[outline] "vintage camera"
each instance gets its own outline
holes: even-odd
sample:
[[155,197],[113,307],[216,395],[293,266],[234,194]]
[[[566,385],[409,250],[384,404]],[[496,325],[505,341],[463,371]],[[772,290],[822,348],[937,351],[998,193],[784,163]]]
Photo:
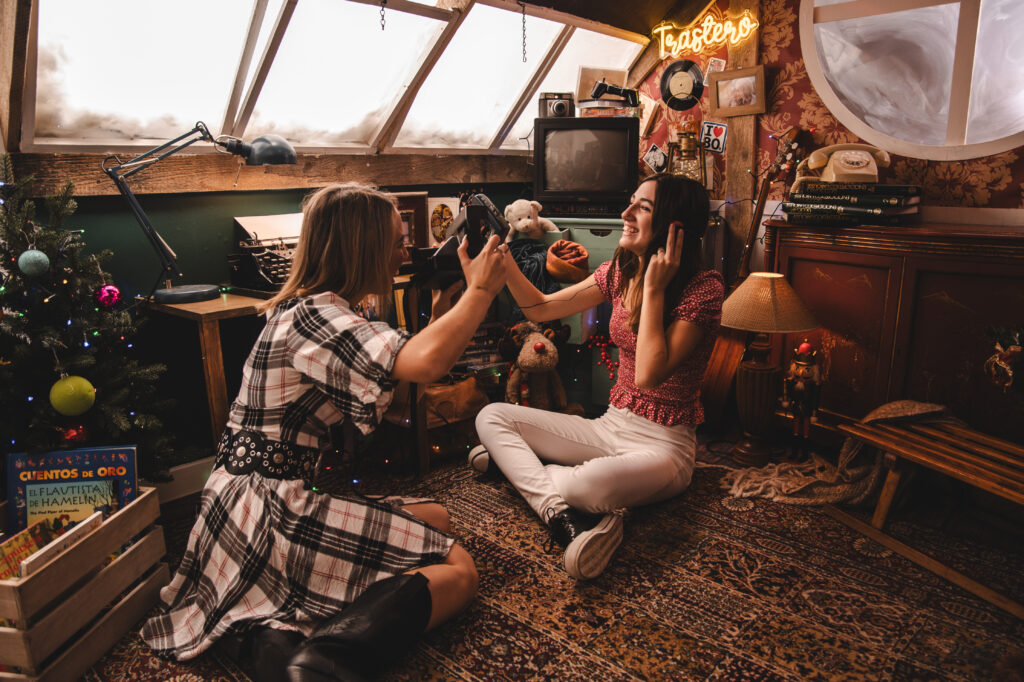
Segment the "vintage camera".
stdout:
[[575,114],[574,98],[572,93],[549,93],[540,93],[538,102],[539,104],[539,111],[538,116],[541,118],[564,117],[573,117]]
[[454,219],[449,231],[451,235],[437,249],[418,249],[411,254],[415,270],[412,281],[420,287],[430,289],[445,289],[464,277],[457,250],[462,239],[468,240],[467,253],[471,258],[475,258],[492,235],[497,235],[503,242],[511,228],[504,216],[485,194],[474,194],[468,200],[465,206]]

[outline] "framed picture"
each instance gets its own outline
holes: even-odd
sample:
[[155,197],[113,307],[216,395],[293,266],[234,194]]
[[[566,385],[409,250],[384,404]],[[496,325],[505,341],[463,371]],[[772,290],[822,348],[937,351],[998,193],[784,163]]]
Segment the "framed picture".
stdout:
[[766,112],[764,76],[764,65],[711,73],[709,77],[710,103],[709,116],[722,117],[757,114]]
[[398,208],[402,223],[403,238],[407,247],[425,247],[429,245],[428,232],[428,223],[427,192],[403,192],[395,193],[398,203]]
[[443,242],[449,236],[448,231],[459,212],[460,201],[459,197],[444,197],[436,198],[432,197],[427,199],[428,217],[429,228],[427,233],[428,239],[426,246],[435,246]]

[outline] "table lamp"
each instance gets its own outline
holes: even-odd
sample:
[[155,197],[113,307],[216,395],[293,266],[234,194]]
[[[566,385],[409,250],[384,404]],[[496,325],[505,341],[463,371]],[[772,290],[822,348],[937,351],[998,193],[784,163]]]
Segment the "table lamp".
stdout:
[[127,202],[132,213],[159,257],[162,267],[148,298],[156,303],[182,303],[208,300],[218,297],[220,286],[200,284],[179,286],[156,290],[161,281],[172,274],[183,275],[177,263],[176,254],[153,227],[127,182],[127,178],[172,155],[198,141],[213,142],[217,149],[246,159],[246,165],[285,164],[295,164],[297,160],[295,151],[285,139],[277,135],[266,135],[256,138],[250,144],[229,136],[213,137],[204,123],[199,121],[192,130],[172,140],[150,150],[124,163],[115,155],[106,157],[101,165],[102,170],[110,177]]
[[820,325],[802,303],[783,275],[776,273],[754,272],[723,302],[721,322],[723,326],[756,333],[736,373],[736,397],[743,437],[731,452],[734,461],[744,466],[760,466],[768,462],[769,451],[765,443],[765,437],[770,427],[781,386],[782,368],[770,362],[769,334],[801,332],[815,329]]

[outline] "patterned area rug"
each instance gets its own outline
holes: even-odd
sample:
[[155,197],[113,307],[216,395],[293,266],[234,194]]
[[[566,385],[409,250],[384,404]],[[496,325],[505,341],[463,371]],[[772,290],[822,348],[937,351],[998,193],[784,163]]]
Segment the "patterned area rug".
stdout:
[[[460,463],[441,465],[407,492],[437,497],[449,508],[458,537],[477,562],[481,580],[479,597],[463,615],[426,636],[419,647],[384,674],[388,680],[853,680],[992,679],[999,661],[1024,643],[1024,623],[827,517],[817,509],[726,497],[718,485],[724,470],[706,449],[690,490],[676,500],[627,513],[624,543],[603,576],[588,583],[573,582],[559,566],[560,554],[545,554],[546,531],[512,489],[501,481],[484,480]],[[1019,546],[992,547],[897,521],[890,531],[1020,602],[1024,597],[1024,553]],[[152,655],[133,631],[87,673],[86,680],[246,680],[232,664],[214,654],[189,664],[171,664]],[[172,563],[178,561],[191,523],[188,517],[165,524]]]

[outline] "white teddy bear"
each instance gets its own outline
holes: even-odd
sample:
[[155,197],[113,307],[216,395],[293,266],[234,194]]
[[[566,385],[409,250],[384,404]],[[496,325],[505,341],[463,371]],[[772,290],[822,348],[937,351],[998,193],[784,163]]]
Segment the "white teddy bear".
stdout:
[[560,229],[549,219],[538,216],[542,206],[539,202],[523,199],[519,199],[505,207],[504,215],[511,228],[505,241],[510,241],[518,231],[523,237],[541,240],[545,232],[556,232]]

